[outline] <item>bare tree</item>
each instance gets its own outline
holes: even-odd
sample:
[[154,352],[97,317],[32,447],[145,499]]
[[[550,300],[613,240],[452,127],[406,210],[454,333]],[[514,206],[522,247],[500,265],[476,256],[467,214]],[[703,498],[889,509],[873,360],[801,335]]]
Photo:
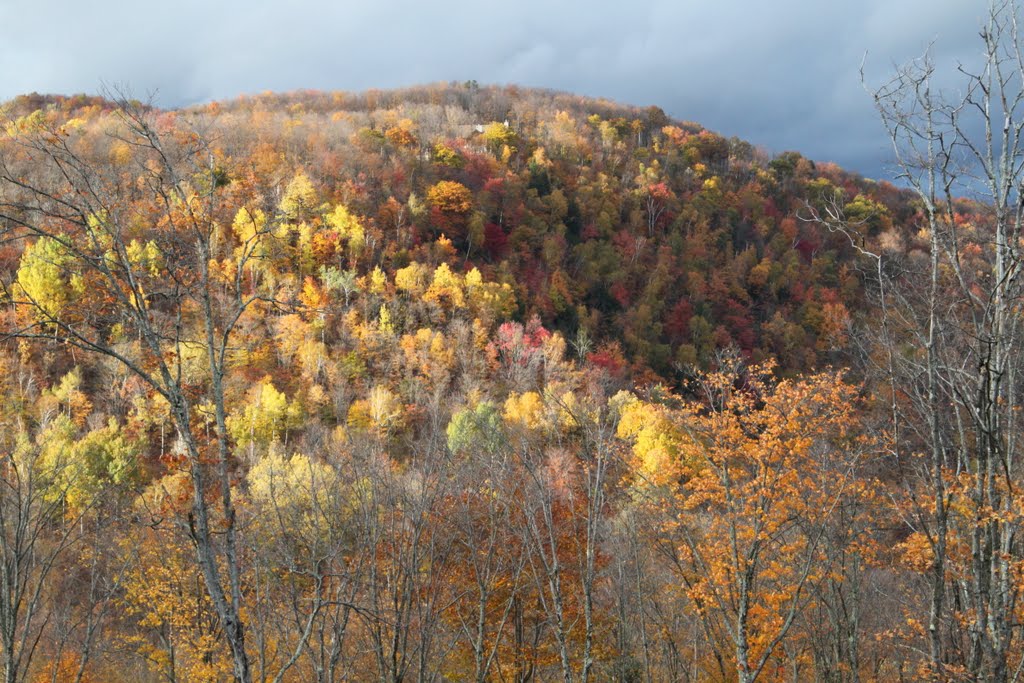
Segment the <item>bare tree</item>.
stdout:
[[553,630],[563,681],[591,681],[595,675],[597,626],[597,593],[604,576],[599,560],[607,533],[607,516],[609,501],[609,474],[617,455],[612,439],[612,423],[607,412],[596,410],[593,416],[560,401],[553,401],[554,407],[563,412],[570,430],[578,433],[552,439],[550,445],[525,429],[512,437],[522,477],[521,494],[516,502],[529,565],[536,584],[536,593]]
[[[920,255],[905,256],[868,250],[858,225],[845,217],[842,197],[832,198],[812,218],[848,235],[860,252],[875,262],[882,315],[878,334],[885,361],[875,369],[890,389],[890,449],[905,486],[900,506],[908,529],[927,544],[929,558],[926,632],[928,665],[933,676],[947,676],[959,669],[980,680],[1001,681],[1019,677],[1024,660],[1015,661],[1016,611],[1022,588],[1014,570],[1021,550],[1018,481],[1020,476],[1019,419],[1021,339],[1021,222],[1024,212],[1021,191],[1024,176],[1024,57],[1020,41],[1017,3],[1013,0],[993,0],[979,35],[982,56],[976,64],[961,64],[953,75],[960,80],[956,92],[944,92],[939,85],[949,79],[937,67],[930,53],[898,69],[890,80],[870,92],[894,148],[899,180],[913,192],[918,210]],[[970,548],[968,561],[950,556],[953,542]]]
[[56,610],[52,594],[53,582],[64,558],[81,539],[81,512],[66,519],[62,493],[68,484],[59,484],[60,473],[67,463],[41,463],[41,450],[32,443],[23,443],[8,451],[0,460],[0,648],[0,663],[5,683],[19,683],[28,679],[33,658]]
[[490,680],[511,620],[513,609],[520,597],[527,554],[511,538],[515,523],[515,507],[505,493],[514,488],[515,472],[508,449],[499,447],[496,439],[474,439],[472,452],[455,452],[456,485],[447,522],[451,527],[456,563],[463,565],[465,589],[459,590],[452,611],[458,626],[456,639],[466,642],[472,654],[473,679],[479,683]]
[[[42,255],[85,284],[75,302],[46,300],[29,286],[11,287],[9,297],[16,308],[26,312],[24,326],[7,332],[26,339],[48,339],[116,359],[167,402],[190,470],[193,504],[186,522],[205,584],[231,650],[236,680],[251,681],[242,611],[243,596],[238,524],[232,495],[230,453],[223,383],[233,336],[240,320],[261,296],[247,274],[258,243],[268,235],[259,229],[242,245],[232,273],[222,278],[210,272],[219,218],[224,223],[222,189],[228,182],[205,136],[191,127],[158,130],[147,108],[122,97],[118,103],[119,124],[110,134],[109,144],[130,150],[130,169],[113,167],[96,149],[94,140],[85,145],[79,133],[40,124],[27,127],[0,149],[0,229],[5,240],[30,239]],[[207,364],[207,375],[198,381],[185,375],[182,367],[197,348]],[[198,427],[206,417],[199,412],[199,405],[209,405],[215,438],[210,441]],[[139,246],[154,245],[149,256],[140,256]],[[199,329],[197,340],[188,336]]]

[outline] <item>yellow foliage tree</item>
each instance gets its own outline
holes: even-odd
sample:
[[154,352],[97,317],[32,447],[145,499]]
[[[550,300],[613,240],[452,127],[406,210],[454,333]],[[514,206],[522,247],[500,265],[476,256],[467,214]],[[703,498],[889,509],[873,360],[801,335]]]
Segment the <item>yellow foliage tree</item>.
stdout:
[[426,291],[428,287],[428,283],[432,277],[429,267],[416,262],[412,262],[407,266],[396,271],[395,276],[395,285],[398,290],[405,292],[414,297],[421,297]]
[[367,398],[355,401],[350,407],[347,418],[348,426],[355,430],[375,433],[380,436],[386,436],[401,427],[405,413],[404,406],[398,396],[385,386],[379,385],[373,388]]
[[332,212],[327,215],[327,223],[338,232],[339,236],[346,240],[351,253],[358,253],[365,245],[365,229],[361,221],[343,205],[338,204]]
[[508,424],[522,427],[532,430],[538,430],[544,428],[547,424],[545,407],[543,397],[537,392],[530,391],[520,394],[514,393],[509,396],[504,404],[503,417]]
[[406,367],[414,374],[422,376],[434,388],[444,387],[448,383],[455,361],[455,354],[443,333],[425,328],[421,328],[411,335],[403,335],[400,341],[400,346],[405,356]]
[[231,415],[227,419],[228,431],[235,443],[240,447],[266,446],[273,441],[285,438],[289,430],[299,427],[302,422],[302,409],[298,401],[289,401],[286,395],[275,387],[268,376],[249,391],[249,400],[240,414]]
[[36,316],[51,319],[59,317],[72,299],[75,293],[81,293],[81,286],[76,287],[74,276],[69,274],[73,259],[57,239],[43,237],[25,248],[17,275],[17,282],[22,292],[33,303],[33,311]]
[[668,410],[659,405],[640,401],[631,396],[620,409],[620,417],[616,436],[633,442],[633,452],[636,457],[635,469],[647,482],[658,485],[668,483],[677,471],[680,456],[681,444],[683,436]]
[[508,283],[484,282],[481,274],[477,268],[473,268],[465,276],[466,292],[469,306],[474,314],[486,322],[491,322],[504,320],[510,317],[516,309],[517,304],[514,291]]
[[299,220],[309,215],[316,207],[317,195],[312,183],[308,176],[300,170],[289,183],[279,206],[283,215],[292,220]]

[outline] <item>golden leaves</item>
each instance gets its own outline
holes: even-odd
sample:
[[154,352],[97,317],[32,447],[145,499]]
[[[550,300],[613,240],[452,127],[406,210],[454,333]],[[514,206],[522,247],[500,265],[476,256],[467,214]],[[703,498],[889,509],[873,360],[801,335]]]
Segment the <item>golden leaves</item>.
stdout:
[[427,193],[427,200],[433,207],[443,212],[459,214],[467,213],[472,207],[472,193],[466,186],[454,181],[440,181],[429,189]]
[[[700,375],[695,382],[702,390],[701,400],[683,400],[669,396],[650,403],[622,394],[612,400],[619,414],[618,437],[632,441],[640,489],[646,489],[652,502],[669,513],[668,532],[675,538],[689,598],[708,618],[733,623],[732,646],[742,641],[752,663],[764,654],[774,639],[784,637],[791,622],[787,618],[809,585],[828,577],[828,562],[821,539],[840,503],[851,504],[865,496],[867,488],[852,485],[863,444],[854,439],[856,389],[843,382],[841,373],[824,373],[793,381],[775,381],[770,363],[740,371],[725,369]],[[848,535],[835,543],[850,543]]]

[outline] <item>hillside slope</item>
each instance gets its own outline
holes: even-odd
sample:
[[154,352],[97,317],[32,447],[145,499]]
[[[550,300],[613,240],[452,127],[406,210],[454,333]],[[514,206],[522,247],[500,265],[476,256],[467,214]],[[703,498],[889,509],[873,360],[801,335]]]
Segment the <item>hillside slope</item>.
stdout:
[[[364,276],[378,265],[388,274],[415,261],[435,266],[444,260],[458,273],[477,267],[486,279],[508,284],[516,294],[514,317],[524,322],[534,316],[569,339],[585,334],[583,346],[617,367],[624,364],[639,372],[649,369],[671,381],[678,365],[706,365],[716,350],[735,345],[754,360],[775,357],[787,368],[803,370],[838,360],[849,315],[862,307],[857,259],[846,240],[801,219],[810,216],[805,203],[840,192],[853,217],[869,217],[871,239],[910,217],[908,203],[893,187],[864,180],[829,164],[817,165],[793,152],[773,158],[744,141],[722,137],[692,123],[671,121],[656,107],[641,109],[545,91],[469,84],[356,94],[299,93],[255,96],[161,115],[164,125],[194,124],[211,139],[218,162],[248,201],[273,216],[296,177],[310,185],[302,220],[317,241],[338,239],[327,212],[342,205],[361,225],[366,237],[357,249],[320,248],[302,276],[329,265]],[[105,103],[85,98],[25,98],[12,102],[12,114],[26,116],[42,107],[49,124],[71,119],[84,130],[103,131]],[[435,245],[443,234],[453,251],[440,256]]]
[[[875,381],[871,365],[917,360],[911,308],[897,352],[878,355],[871,268],[859,249],[885,252],[887,268],[914,276],[929,236],[909,195],[788,152],[776,157],[660,112],[544,91],[467,83],[358,94],[268,94],[174,111],[88,97],[26,96],[7,103],[0,138],[0,329],[0,553],[15,571],[0,572],[0,638],[19,680],[431,680],[723,680],[758,665],[763,680],[895,678],[919,665],[927,556],[901,499],[907,479],[876,413],[896,383],[855,385],[837,367],[857,365],[858,380]],[[854,232],[832,232],[812,217],[839,210]],[[915,435],[901,434],[901,447],[916,458]]]

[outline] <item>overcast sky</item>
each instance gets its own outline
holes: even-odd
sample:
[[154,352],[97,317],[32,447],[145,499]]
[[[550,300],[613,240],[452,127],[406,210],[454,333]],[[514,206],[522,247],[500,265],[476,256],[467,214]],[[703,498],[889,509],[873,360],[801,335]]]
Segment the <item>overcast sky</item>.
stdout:
[[61,93],[96,92],[102,83],[125,84],[137,95],[158,91],[157,104],[170,107],[267,90],[385,88],[448,80],[550,87],[640,105],[658,105],[673,117],[696,121],[727,136],[735,135],[775,152],[795,149],[816,160],[833,161],[872,177],[887,177],[885,137],[857,74],[864,53],[870,82],[880,82],[896,63],[920,54],[933,39],[941,65],[975,56],[986,0],[637,0],[613,3],[549,0],[484,1],[291,0],[287,1],[189,0],[155,3],[144,0],[36,0],[32,2],[0,1],[0,101],[27,92]]

